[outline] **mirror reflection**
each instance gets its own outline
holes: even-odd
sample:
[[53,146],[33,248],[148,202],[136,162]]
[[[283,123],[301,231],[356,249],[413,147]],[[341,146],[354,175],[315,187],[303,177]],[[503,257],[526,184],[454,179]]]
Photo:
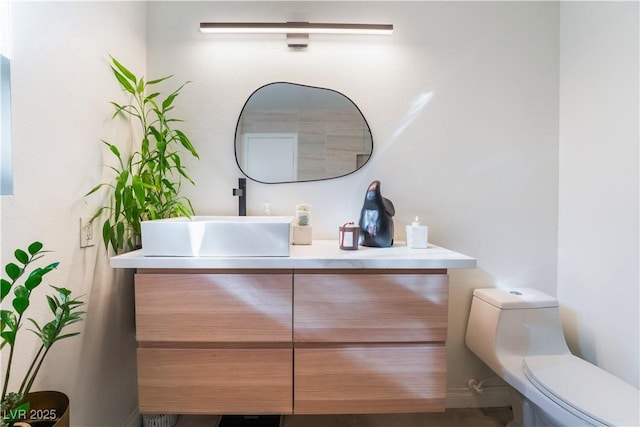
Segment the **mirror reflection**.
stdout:
[[277,82],[260,87],[249,98],[244,106],[237,123],[235,139],[235,153],[237,163],[243,173],[252,180],[265,183],[276,183],[310,181],[334,178],[350,174],[364,165],[370,158],[373,146],[370,128],[358,107],[346,96],[334,90],[284,82]]

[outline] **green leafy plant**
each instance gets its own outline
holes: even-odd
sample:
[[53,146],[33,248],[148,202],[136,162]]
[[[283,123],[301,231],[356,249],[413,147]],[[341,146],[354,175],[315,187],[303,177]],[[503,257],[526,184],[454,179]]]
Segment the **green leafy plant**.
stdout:
[[45,358],[55,342],[78,335],[79,332],[61,334],[65,328],[82,320],[83,311],[79,311],[79,307],[85,303],[76,298],[72,298],[69,289],[51,286],[56,291],[46,297],[53,318],[42,326],[32,318],[27,319],[36,329],[28,329],[40,339],[40,346],[22,379],[17,392],[8,392],[9,381],[12,377],[12,366],[15,355],[15,345],[18,334],[24,323],[25,314],[31,303],[32,292],[42,283],[44,276],[58,267],[59,263],[54,262],[42,267],[33,267],[34,263],[43,257],[45,253],[42,243],[35,241],[25,250],[17,248],[14,252],[16,262],[10,262],[5,267],[5,273],[9,277],[0,279],[1,290],[0,304],[13,292],[11,303],[11,309],[7,309],[4,304],[0,314],[0,349],[9,346],[9,353],[2,391],[2,426],[9,425],[21,414],[28,413],[29,402],[25,400],[35,380]]
[[102,236],[106,249],[111,246],[116,253],[136,248],[140,243],[141,221],[180,216],[190,216],[194,214],[193,206],[188,198],[179,196],[183,178],[195,184],[186,172],[181,155],[184,150],[193,157],[199,158],[198,154],[188,137],[181,131],[174,128],[174,124],[183,120],[168,117],[174,106],[174,101],[188,81],[160,101],[161,92],[146,93],[154,86],[172,77],[168,76],[160,79],[145,81],[144,77],[139,78],[111,56],[111,68],[122,89],[129,94],[130,102],[126,104],[110,103],[116,108],[112,118],[123,116],[139,126],[142,136],[139,150],[132,150],[130,155],[122,154],[116,145],[103,140],[117,161],[116,166],[109,167],[115,174],[113,182],[101,183],[88,192],[86,196],[93,194],[102,188],[108,188],[110,201],[107,206],[100,207],[93,217],[92,221],[99,217],[106,211],[108,215],[102,227]]

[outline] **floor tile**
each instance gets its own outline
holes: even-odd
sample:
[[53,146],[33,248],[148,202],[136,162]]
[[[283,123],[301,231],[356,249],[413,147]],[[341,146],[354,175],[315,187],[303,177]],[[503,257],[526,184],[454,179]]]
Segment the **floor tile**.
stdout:
[[[510,408],[459,408],[455,409],[449,409],[441,413],[415,414],[386,414],[364,415],[292,415],[283,417],[283,427],[504,427],[513,417]],[[181,415],[176,427],[215,427],[219,416]]]

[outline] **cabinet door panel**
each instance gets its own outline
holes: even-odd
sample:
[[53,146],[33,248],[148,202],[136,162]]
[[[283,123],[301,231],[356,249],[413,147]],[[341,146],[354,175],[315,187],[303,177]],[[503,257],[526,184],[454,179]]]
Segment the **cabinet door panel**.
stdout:
[[294,297],[294,342],[442,342],[446,341],[448,294],[448,276],[442,274],[295,274]]
[[155,342],[290,342],[292,335],[292,276],[288,274],[137,274],[135,278],[136,320],[137,340]]
[[384,346],[354,346],[330,348],[295,348],[294,353],[295,362],[294,367],[294,414],[374,413],[425,412],[444,411],[446,376],[446,347],[442,345],[386,345]]
[[228,414],[285,414],[292,412],[292,353],[290,349],[163,349],[139,348],[137,351],[139,406],[141,413]]

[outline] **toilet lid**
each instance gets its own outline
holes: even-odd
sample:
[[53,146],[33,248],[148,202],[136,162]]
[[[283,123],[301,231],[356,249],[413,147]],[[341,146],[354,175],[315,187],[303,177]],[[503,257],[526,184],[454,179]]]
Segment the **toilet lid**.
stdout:
[[638,389],[609,373],[579,358],[569,354],[562,355],[549,355],[525,357],[524,361],[525,375],[538,389],[561,406],[583,419],[596,421],[602,424],[620,426],[640,426],[639,408],[640,404],[640,393]]
[[547,308],[558,307],[558,301],[554,298],[533,288],[511,288],[507,289],[501,288],[480,288],[473,291],[473,296],[478,298],[502,310],[515,309]]

